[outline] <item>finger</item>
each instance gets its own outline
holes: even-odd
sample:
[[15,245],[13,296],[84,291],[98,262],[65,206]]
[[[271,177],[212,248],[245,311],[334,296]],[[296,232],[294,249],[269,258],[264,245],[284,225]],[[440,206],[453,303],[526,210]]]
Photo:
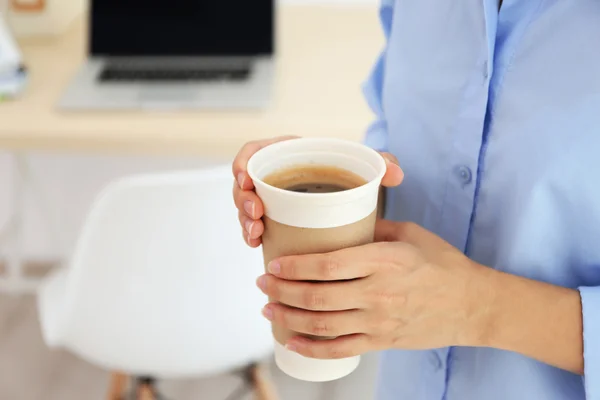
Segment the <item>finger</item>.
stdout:
[[[261,237],[262,233],[257,237],[253,237],[253,235],[247,231],[246,224],[241,222],[243,218],[247,218],[239,211],[238,216],[239,220],[240,219],[242,235],[244,240],[249,247],[254,248],[259,247],[262,242]],[[251,227],[252,232],[253,231],[258,228]],[[259,220],[254,222],[260,222],[262,225],[262,221]]]
[[240,189],[237,185],[234,185],[233,194],[235,205],[238,210],[243,212],[249,217],[256,220],[262,218],[264,211],[264,207],[262,202],[255,192],[250,190],[244,190]]
[[268,271],[272,274],[280,278],[288,280],[309,281],[337,281],[362,278],[372,275],[376,270],[379,257],[376,246],[372,244],[363,246],[353,247],[329,253],[305,255],[281,257],[270,262],[268,266]]
[[322,337],[334,337],[357,333],[361,333],[361,325],[364,325],[364,311],[356,310],[329,312],[320,312],[310,311],[289,307],[281,304],[271,303],[266,306],[263,310],[263,316],[278,325],[295,332]]
[[393,154],[389,153],[381,153],[386,162],[387,166],[387,170],[382,180],[382,186],[389,187],[393,187],[397,186],[401,184],[404,178],[404,173],[400,167],[397,158]]
[[412,222],[399,222],[382,219],[376,221],[374,240],[377,242],[403,242],[418,247],[430,246],[435,249],[444,241],[429,231]]
[[271,275],[267,274],[258,278],[257,285],[264,293],[268,295],[271,301],[282,303],[289,306],[314,311],[342,311],[362,308],[366,304],[362,300],[362,285],[357,281],[351,281],[320,283],[291,281],[280,279]]
[[431,246],[438,249],[442,242],[444,241],[429,231],[412,222],[398,222],[380,219],[376,223],[374,241],[385,241],[389,242],[394,241],[399,241],[410,244],[417,247]]
[[397,236],[396,240],[410,245],[415,248],[417,248],[424,254],[439,254],[442,252],[456,252],[456,248],[434,233],[413,222],[402,222],[397,224]]
[[364,354],[372,350],[372,345],[369,336],[365,334],[353,334],[351,335],[341,336],[335,339],[327,340],[315,340],[299,336],[292,338],[287,342],[286,347],[290,350],[309,358],[322,359],[339,359],[352,357]]
[[242,230],[242,235],[247,245],[252,248],[255,248],[261,245],[262,241],[261,238],[255,239],[250,238],[248,234],[244,231],[246,230]]
[[235,158],[232,165],[232,170],[234,177],[238,183],[239,187],[246,190],[250,190],[254,188],[252,181],[247,173],[247,163],[252,156],[261,149],[269,145],[282,141],[297,138],[297,136],[283,136],[279,137],[263,140],[249,142],[242,147]]
[[261,239],[260,238],[258,239],[249,239],[247,242],[248,246],[252,247],[250,248],[255,248],[259,247],[262,243]]
[[378,219],[376,223],[375,230],[374,240],[377,242],[393,242],[398,240],[399,229],[400,229],[399,225],[400,223],[384,219]]
[[262,220],[255,220],[248,217],[243,213],[239,211],[238,218],[243,229],[250,239],[257,239],[261,237],[264,231],[264,225]]

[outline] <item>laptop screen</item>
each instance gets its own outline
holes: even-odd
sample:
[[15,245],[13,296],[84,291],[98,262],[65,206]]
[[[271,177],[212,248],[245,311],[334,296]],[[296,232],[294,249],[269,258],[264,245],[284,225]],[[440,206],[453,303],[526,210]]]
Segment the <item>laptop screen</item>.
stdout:
[[92,0],[91,8],[90,41],[90,53],[96,56],[243,56],[272,54],[274,49],[274,0]]

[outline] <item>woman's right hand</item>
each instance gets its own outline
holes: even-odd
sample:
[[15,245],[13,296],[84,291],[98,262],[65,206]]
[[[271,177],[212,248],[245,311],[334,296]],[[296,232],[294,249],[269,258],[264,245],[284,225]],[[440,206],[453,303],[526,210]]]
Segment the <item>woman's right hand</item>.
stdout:
[[[232,168],[233,174],[235,179],[233,191],[233,196],[236,207],[238,210],[238,216],[243,233],[244,239],[249,246],[255,248],[261,244],[261,237],[264,231],[264,226],[261,219],[264,213],[264,208],[261,201],[254,191],[254,185],[250,177],[247,172],[247,163],[252,156],[261,149],[275,143],[287,140],[297,139],[297,136],[283,136],[270,139],[249,142],[243,146],[237,155],[233,163]],[[387,187],[398,186],[402,181],[404,176],[402,171],[398,164],[398,160],[392,154],[386,153],[381,153],[387,163],[387,172],[382,181],[382,186]]]

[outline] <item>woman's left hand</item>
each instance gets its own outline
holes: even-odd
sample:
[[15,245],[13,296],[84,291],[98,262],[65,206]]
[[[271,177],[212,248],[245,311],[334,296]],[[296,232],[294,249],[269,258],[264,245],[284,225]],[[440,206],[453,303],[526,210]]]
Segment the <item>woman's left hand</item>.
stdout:
[[470,345],[477,342],[477,336],[482,335],[490,294],[486,268],[470,260],[458,250],[434,234],[412,223],[398,223],[380,220],[376,228],[376,243],[324,254],[282,257],[269,264],[269,273],[258,278],[258,287],[274,301],[262,310],[265,317],[291,330],[309,335],[338,338],[330,340],[314,340],[299,336],[290,339],[286,347],[308,357],[324,359],[344,358],[372,351],[394,348],[405,349],[427,349],[458,345]]

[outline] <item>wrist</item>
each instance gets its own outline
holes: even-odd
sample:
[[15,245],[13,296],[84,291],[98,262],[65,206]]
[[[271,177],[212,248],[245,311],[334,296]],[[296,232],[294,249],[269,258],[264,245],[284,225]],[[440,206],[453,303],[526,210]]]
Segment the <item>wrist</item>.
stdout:
[[470,275],[465,290],[466,297],[464,309],[465,313],[465,321],[460,328],[459,333],[458,345],[472,347],[489,347],[493,341],[495,320],[498,310],[497,311],[498,304],[497,300],[499,289],[502,285],[501,280],[501,273],[491,268],[472,262]]
[[486,347],[510,351],[524,355],[575,373],[582,373],[583,367],[581,299],[577,290],[556,286],[483,267],[478,276],[479,289],[476,293],[480,298],[480,310],[470,327],[469,346]]

